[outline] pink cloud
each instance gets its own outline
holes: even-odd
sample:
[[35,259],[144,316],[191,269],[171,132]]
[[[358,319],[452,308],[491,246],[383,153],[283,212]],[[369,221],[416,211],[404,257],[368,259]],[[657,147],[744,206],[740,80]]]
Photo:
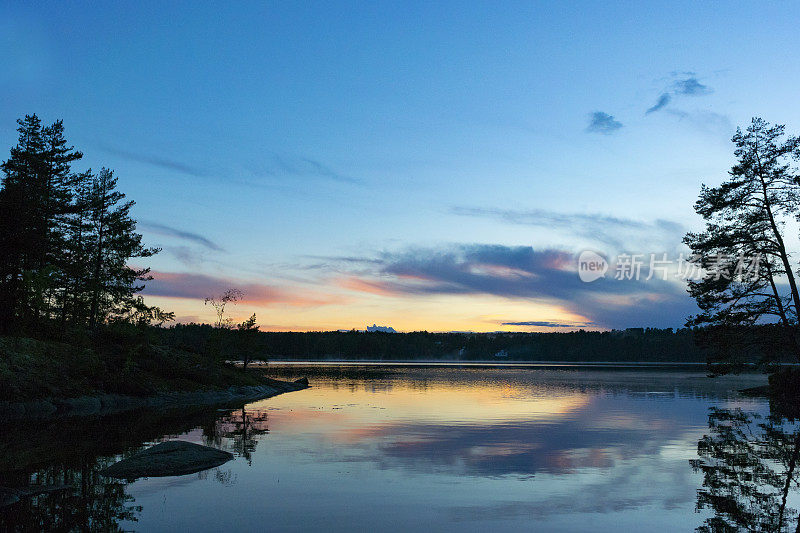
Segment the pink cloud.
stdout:
[[393,296],[401,293],[394,289],[390,283],[378,281],[370,281],[353,276],[338,280],[338,285],[346,289],[354,291],[385,296]]
[[345,299],[338,296],[301,289],[292,289],[280,288],[265,284],[249,282],[200,274],[163,272],[151,272],[154,278],[146,284],[143,294],[153,296],[196,299],[201,300],[210,296],[218,296],[228,289],[233,288],[241,290],[244,295],[242,301],[256,305],[265,306],[279,304],[295,306],[316,306],[345,303]]

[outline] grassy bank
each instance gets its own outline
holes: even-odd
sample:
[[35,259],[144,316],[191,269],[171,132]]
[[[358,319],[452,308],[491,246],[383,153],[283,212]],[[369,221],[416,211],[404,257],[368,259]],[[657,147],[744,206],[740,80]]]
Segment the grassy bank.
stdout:
[[0,401],[22,401],[46,398],[70,398],[99,394],[116,394],[136,396],[148,396],[164,392],[189,391],[269,384],[270,380],[257,371],[247,371],[227,365],[214,358],[174,348],[169,348],[148,343],[105,343],[100,347],[85,343],[64,343],[14,337],[0,337]]

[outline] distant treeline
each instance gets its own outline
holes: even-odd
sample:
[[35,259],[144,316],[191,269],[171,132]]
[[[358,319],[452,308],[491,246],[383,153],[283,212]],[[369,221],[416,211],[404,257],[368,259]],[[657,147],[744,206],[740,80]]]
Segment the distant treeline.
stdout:
[[[705,354],[695,343],[693,330],[679,329],[634,328],[604,332],[584,331],[561,333],[435,333],[426,332],[394,333],[352,331],[314,332],[259,332],[251,339],[246,348],[254,360],[283,358],[302,360],[335,359],[378,360],[439,360],[554,361],[608,361],[705,362]],[[219,339],[220,330],[208,325],[191,324],[156,329],[160,343],[186,351],[202,353],[219,349],[222,341],[222,350],[231,358],[240,358],[237,331],[230,331],[228,339]]]
[[[214,352],[231,359],[249,358],[253,360],[285,359],[302,360],[438,360],[491,361],[682,362],[689,363],[714,361],[704,347],[712,338],[716,350],[721,337],[728,338],[741,363],[789,362],[793,359],[790,351],[775,353],[774,344],[765,342],[779,335],[780,326],[765,325],[726,331],[709,328],[660,329],[656,328],[631,328],[624,330],[539,333],[514,332],[478,333],[437,333],[425,332],[393,333],[353,331],[309,332],[258,332],[245,337],[235,330],[221,330],[205,324],[178,324],[165,328],[152,328],[155,342],[181,350],[200,354]],[[765,346],[770,346],[770,353],[765,353]]]

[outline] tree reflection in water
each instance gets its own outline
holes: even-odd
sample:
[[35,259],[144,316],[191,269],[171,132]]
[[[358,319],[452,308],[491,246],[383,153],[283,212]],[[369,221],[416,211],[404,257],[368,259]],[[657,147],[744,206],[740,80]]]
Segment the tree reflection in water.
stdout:
[[[120,531],[119,524],[124,521],[135,521],[142,509],[126,491],[127,482],[101,476],[99,472],[116,461],[119,455],[129,456],[151,442],[158,442],[200,427],[206,445],[227,449],[251,462],[259,436],[267,433],[267,413],[260,411],[249,411],[244,408],[222,412],[212,408],[204,407],[163,412],[143,411],[99,417],[47,421],[36,425],[6,424],[7,431],[0,432],[0,487],[15,488],[43,485],[64,485],[70,489],[23,498],[18,502],[0,510],[0,531]],[[211,478],[225,485],[235,484],[235,478],[230,470],[217,468],[195,474],[202,479]]]
[[773,405],[771,416],[764,417],[757,413],[734,409],[711,408],[708,419],[709,431],[698,443],[698,459],[690,461],[695,470],[703,473],[703,485],[697,492],[697,510],[709,509],[715,513],[696,529],[701,532],[740,531],[769,532],[800,531],[800,521],[797,510],[790,503],[798,497],[797,461],[800,450],[800,429],[794,417],[783,416]]
[[232,411],[216,419],[210,425],[203,427],[204,444],[220,448],[226,448],[226,441],[228,444],[227,449],[236,455],[244,458],[251,465],[253,456],[259,437],[268,433],[268,413],[264,410],[254,410],[248,411],[244,406],[240,409]]
[[73,489],[49,493],[24,499],[0,512],[0,531],[121,531],[119,524],[122,520],[135,521],[141,507],[133,505],[133,498],[125,492],[126,483],[101,476],[98,472],[115,461],[113,457],[83,460],[78,466],[52,465],[34,472],[29,479],[36,484],[53,485],[70,485]]

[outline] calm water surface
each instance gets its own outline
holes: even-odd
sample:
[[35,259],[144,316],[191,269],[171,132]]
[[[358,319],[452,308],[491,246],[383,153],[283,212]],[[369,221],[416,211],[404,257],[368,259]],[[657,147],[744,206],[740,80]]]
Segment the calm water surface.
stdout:
[[[710,508],[695,510],[704,475],[689,464],[698,457],[698,441],[709,433],[709,408],[739,409],[754,415],[768,415],[766,401],[739,397],[735,389],[764,383],[760,376],[708,379],[701,371],[646,369],[515,368],[380,366],[270,365],[269,374],[281,378],[309,377],[313,388],[264,400],[231,410],[205,409],[166,414],[141,413],[87,421],[74,420],[39,429],[20,428],[2,442],[7,483],[32,478],[48,482],[62,479],[82,487],[78,494],[50,494],[19,504],[3,518],[5,525],[60,520],[61,526],[153,531],[275,530],[280,531],[456,531],[692,531],[714,515]],[[106,480],[96,470],[150,443],[176,438],[232,450],[237,459],[215,469],[187,476],[141,479],[128,484]]]

